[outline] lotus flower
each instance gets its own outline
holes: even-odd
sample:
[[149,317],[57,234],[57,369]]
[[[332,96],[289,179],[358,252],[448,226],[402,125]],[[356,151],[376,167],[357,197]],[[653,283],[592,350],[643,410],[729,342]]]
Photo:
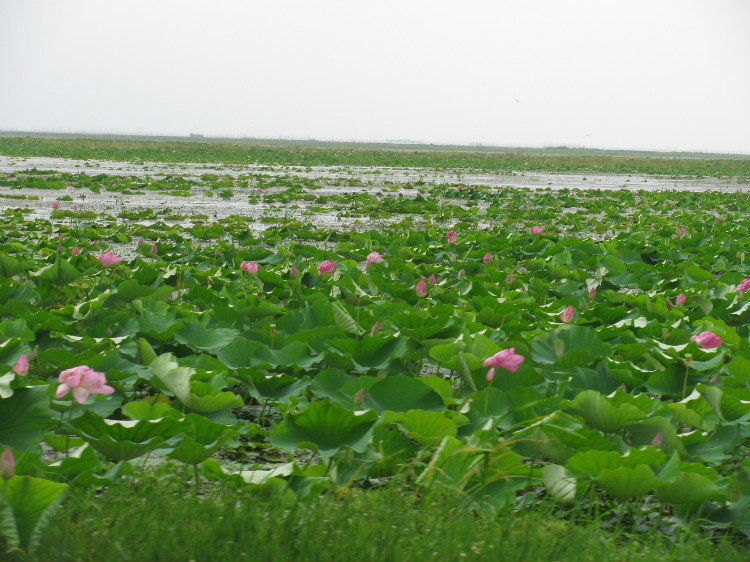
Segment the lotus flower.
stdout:
[[55,394],[55,398],[60,399],[72,390],[74,399],[80,404],[84,404],[90,394],[110,394],[114,393],[115,389],[105,384],[106,379],[104,374],[95,371],[87,366],[83,365],[62,371],[58,378],[60,384]]
[[677,229],[676,227],[676,233],[680,235],[684,234],[687,232],[686,228],[682,227],[678,227]]
[[446,233],[446,235],[447,241],[452,244],[456,242],[456,231],[452,230]]
[[457,276],[459,280],[465,275],[465,271],[464,269],[460,269]]
[[543,228],[539,226],[534,226],[530,228],[530,233],[535,235],[544,233],[543,232]]
[[332,274],[337,268],[337,264],[333,261],[325,260],[318,266],[317,270],[319,278],[324,273]]
[[247,272],[252,274],[256,274],[258,272],[259,266],[254,262],[244,262],[244,260],[241,264],[240,269]]
[[512,272],[508,274],[508,275],[506,278],[506,284],[510,285],[511,284],[513,283],[514,277]]
[[158,252],[158,248],[156,244],[153,244],[150,250],[150,254],[153,258],[154,257],[156,256]]
[[20,376],[26,376],[29,370],[29,363],[26,354],[23,352],[17,362],[13,365],[12,369],[16,374]]
[[493,379],[495,373],[495,369],[502,367],[512,372],[516,372],[518,369],[520,364],[525,360],[524,356],[515,354],[515,348],[509,348],[499,352],[484,361],[484,367],[491,367],[487,374],[487,380],[490,381]]
[[670,311],[672,310],[674,305],[673,304],[670,300],[667,300],[666,303],[666,308]]
[[489,263],[491,260],[491,253],[489,252],[487,252],[484,257],[483,259],[483,263]]
[[8,480],[13,477],[14,473],[15,464],[15,460],[11,450],[9,447],[6,447],[4,451],[0,457],[0,475],[3,479]]
[[144,245],[145,241],[142,235],[138,239],[137,244],[139,248]]
[[596,288],[594,287],[592,287],[589,291],[588,295],[590,299],[592,299],[593,300],[596,296]]
[[691,341],[695,341],[701,348],[707,349],[711,349],[719,347],[722,343],[722,339],[711,331],[704,331],[699,334],[691,337]]
[[97,259],[101,263],[106,266],[112,265],[116,265],[120,262],[120,258],[114,255],[112,251],[110,251],[100,255]]
[[436,276],[433,274],[431,274],[428,279],[427,282],[431,287],[435,285],[436,283]]
[[77,246],[76,246],[72,248],[71,253],[74,257],[75,256],[79,255],[80,251],[79,247]]
[[53,204],[53,210],[57,210],[59,207],[59,203],[58,201],[54,201]]
[[381,256],[377,251],[373,251],[367,256],[366,263],[366,268],[370,268],[373,262],[374,263],[381,263],[383,262],[383,258]]
[[574,310],[572,306],[573,305],[569,305],[563,312],[560,316],[560,318],[563,323],[568,323],[572,321],[574,317]]
[[295,279],[298,275],[298,271],[295,266],[296,265],[292,265],[289,272],[291,278]]
[[380,322],[379,320],[375,322],[371,329],[371,334],[373,334],[373,335],[379,332],[380,328]]
[[420,279],[417,283],[415,287],[415,291],[418,297],[423,298],[421,297],[426,297],[427,293],[427,291],[426,284],[424,279]]
[[685,304],[686,300],[686,295],[685,297],[684,293],[680,293],[676,298],[676,302],[675,300],[677,306],[681,306]]
[[740,283],[737,287],[737,291],[740,292],[740,296],[742,297],[744,293],[745,292],[750,291],[750,277],[749,277],[740,282]]

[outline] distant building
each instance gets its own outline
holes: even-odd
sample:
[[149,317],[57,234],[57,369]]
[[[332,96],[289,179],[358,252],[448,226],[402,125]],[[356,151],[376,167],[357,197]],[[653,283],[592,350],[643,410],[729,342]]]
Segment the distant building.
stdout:
[[190,133],[189,138],[204,138],[204,136],[205,135],[201,134]]

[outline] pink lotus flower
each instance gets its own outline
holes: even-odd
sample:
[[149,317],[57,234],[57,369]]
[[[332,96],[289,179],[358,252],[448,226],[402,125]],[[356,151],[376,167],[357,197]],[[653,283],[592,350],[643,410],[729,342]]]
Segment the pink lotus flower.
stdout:
[[100,255],[97,259],[101,263],[106,266],[112,265],[116,265],[120,262],[120,258],[114,255],[112,251],[110,251]]
[[574,310],[572,306],[573,305],[569,305],[563,312],[560,316],[560,318],[563,323],[568,323],[572,321],[574,317]]
[[588,294],[589,298],[593,300],[596,296],[596,288],[594,287],[590,289]]
[[78,246],[74,246],[71,251],[71,253],[74,257],[75,256],[79,255],[80,251],[79,247]]
[[652,446],[656,448],[661,448],[663,441],[663,436],[661,432],[658,432],[654,437],[651,443]]
[[494,378],[495,369],[502,367],[512,372],[516,372],[518,369],[520,364],[525,360],[524,356],[515,354],[515,348],[510,348],[501,351],[489,358],[485,360],[483,365],[486,367],[491,367],[487,375],[487,380],[490,381]]
[[489,263],[491,260],[491,253],[489,252],[487,252],[484,257],[483,259],[483,263]]
[[699,334],[692,336],[689,340],[694,341],[702,348],[707,349],[711,349],[719,347],[722,343],[722,339],[711,331],[704,331]]
[[138,239],[137,243],[138,247],[140,247],[144,245],[145,241],[142,235]]
[[514,277],[512,272],[508,274],[508,275],[506,278],[506,284],[510,285],[511,284],[513,283]]
[[247,272],[251,274],[255,274],[258,272],[259,266],[254,262],[244,262],[244,260],[241,264],[240,269]]
[[672,310],[674,305],[673,304],[670,300],[667,300],[666,303],[666,308],[670,311]]
[[530,233],[535,235],[544,233],[543,232],[543,228],[539,226],[534,226],[530,228]]
[[681,235],[686,233],[687,231],[687,229],[683,227],[679,227],[676,229],[676,233]]
[[684,293],[680,293],[676,298],[676,302],[677,306],[681,306],[685,304],[686,300],[686,295],[685,297]]
[[18,361],[13,365],[12,369],[16,374],[20,376],[26,376],[29,370],[29,363],[26,354],[22,353]]
[[749,277],[740,282],[740,283],[737,287],[737,291],[740,292],[740,296],[742,297],[744,293],[745,292],[750,291],[750,277]]
[[337,270],[337,264],[333,261],[325,260],[318,266],[317,270],[319,278],[324,273],[331,274]]
[[150,254],[152,257],[156,257],[158,250],[157,244],[153,244],[150,250]]
[[446,233],[446,235],[447,241],[452,244],[456,242],[456,231],[452,230]]
[[6,447],[4,451],[0,457],[0,475],[3,479],[8,480],[14,476],[15,460],[10,447]]
[[379,332],[380,328],[380,322],[378,321],[376,321],[372,327],[371,330],[371,334],[373,334],[373,335]]
[[262,194],[264,190],[262,189],[264,188],[258,188],[258,194]]
[[458,273],[458,279],[460,279],[465,275],[465,271],[464,269],[460,269]]
[[436,283],[436,276],[433,274],[431,274],[428,279],[427,282],[431,287],[435,285]]
[[383,258],[381,256],[377,251],[373,251],[367,256],[366,263],[366,268],[370,268],[373,262],[374,263],[381,263],[383,262]]
[[57,210],[59,207],[59,203],[58,201],[54,201],[53,204],[53,210]]
[[295,266],[296,265],[292,265],[289,272],[291,278],[295,279],[298,275],[298,271]]
[[87,366],[84,365],[65,370],[60,373],[58,380],[60,384],[55,394],[55,398],[59,399],[63,397],[72,389],[74,399],[80,404],[84,404],[90,394],[111,394],[115,392],[115,389],[105,384],[106,379],[104,374],[95,371]]
[[426,284],[424,279],[420,279],[417,283],[415,287],[415,291],[418,297],[423,298],[421,297],[426,297],[427,293],[427,291]]

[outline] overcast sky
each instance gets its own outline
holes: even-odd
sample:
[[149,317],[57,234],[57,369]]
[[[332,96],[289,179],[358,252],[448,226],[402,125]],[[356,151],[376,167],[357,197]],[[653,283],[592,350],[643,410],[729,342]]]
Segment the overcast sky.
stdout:
[[750,0],[557,0],[419,1],[303,0],[227,1],[0,0],[0,129],[186,135],[192,132],[209,135],[357,140],[417,140],[440,143],[482,143],[509,146],[571,146],[750,153]]

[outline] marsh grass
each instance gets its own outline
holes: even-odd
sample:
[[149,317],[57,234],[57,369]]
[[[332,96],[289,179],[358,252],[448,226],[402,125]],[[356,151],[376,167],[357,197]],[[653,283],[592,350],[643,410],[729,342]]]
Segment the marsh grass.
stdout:
[[249,489],[217,488],[201,496],[183,483],[167,483],[154,480],[135,485],[118,485],[98,493],[72,492],[43,539],[36,556],[43,561],[248,561],[335,561],[554,560],[558,561],[747,560],[742,545],[718,541],[687,532],[670,536],[654,532],[636,536],[619,529],[604,531],[598,521],[554,517],[551,505],[523,511],[506,510],[491,517],[478,515],[451,498],[415,501],[413,494],[394,488],[364,491],[349,491],[343,499],[324,495],[309,503],[291,503],[278,497],[260,497]]

